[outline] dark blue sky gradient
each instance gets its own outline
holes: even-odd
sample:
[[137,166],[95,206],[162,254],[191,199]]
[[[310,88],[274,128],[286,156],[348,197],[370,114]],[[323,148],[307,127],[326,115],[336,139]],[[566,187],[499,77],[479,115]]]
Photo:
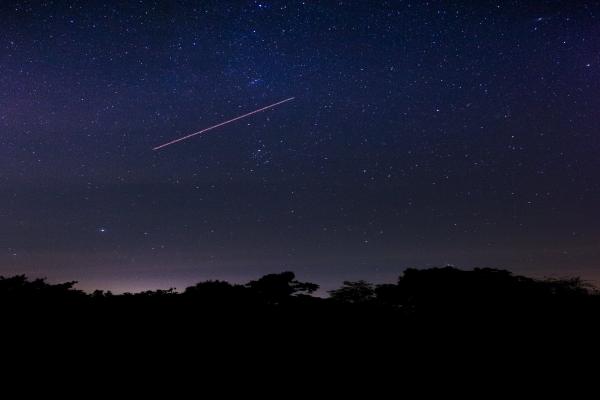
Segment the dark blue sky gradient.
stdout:
[[[331,287],[346,279],[392,280],[405,268],[452,264],[462,267],[499,267],[534,276],[576,275],[600,281],[600,3],[577,1],[462,2],[452,1],[337,1],[67,2],[1,2],[0,16],[0,275],[20,273],[57,280],[79,280],[81,289],[104,288],[118,291],[186,285],[204,279],[248,280],[269,272],[293,269],[300,278]],[[296,100],[153,153],[152,147],[294,95]]]

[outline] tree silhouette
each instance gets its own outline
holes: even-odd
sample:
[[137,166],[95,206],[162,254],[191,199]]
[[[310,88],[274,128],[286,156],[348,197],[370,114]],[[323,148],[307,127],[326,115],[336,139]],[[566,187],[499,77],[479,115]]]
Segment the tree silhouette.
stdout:
[[203,304],[209,304],[215,306],[229,306],[239,304],[249,304],[253,302],[252,295],[246,287],[242,285],[233,285],[227,282],[218,280],[212,281],[201,282],[186,288],[183,294],[184,297],[192,301]]
[[[329,292],[329,300],[311,295],[320,287],[313,283],[298,281],[292,271],[270,274],[244,284],[233,284],[222,281],[206,281],[187,287],[181,294],[174,289],[145,291],[137,293],[114,294],[100,290],[87,294],[74,288],[75,282],[51,284],[42,279],[29,280],[26,276],[0,277],[0,306],[12,316],[35,316],[53,321],[54,317],[64,312],[64,320],[101,317],[110,320],[130,321],[133,316],[150,321],[190,321],[205,326],[217,318],[228,320],[235,317],[246,325],[278,318],[294,323],[296,327],[311,325],[306,323],[309,319],[320,318],[322,322],[336,320],[336,316],[347,319],[353,328],[363,327],[377,320],[396,325],[407,319],[418,320],[422,317],[454,324],[471,321],[494,320],[521,322],[535,318],[546,321],[565,321],[594,319],[600,308],[600,296],[594,288],[578,278],[540,280],[512,274],[510,271],[486,268],[463,270],[452,267],[421,269],[409,268],[400,275],[396,283],[374,285],[365,281],[344,281],[342,286]],[[304,323],[296,323],[304,318]]]
[[17,275],[12,277],[8,277],[0,276],[0,298],[5,301],[10,300],[26,299],[31,300],[37,299],[50,300],[59,300],[70,299],[76,297],[85,297],[84,292],[73,288],[77,281],[54,284],[47,283],[45,279],[36,279],[31,281],[24,275]]
[[351,304],[363,304],[371,302],[375,300],[375,290],[374,285],[363,280],[353,282],[349,281],[343,281],[343,286],[338,289],[332,290],[328,292],[330,294],[330,298],[334,301]]
[[285,302],[294,296],[310,294],[318,290],[319,285],[312,283],[296,281],[294,272],[287,271],[277,274],[268,274],[255,281],[247,282],[246,287],[248,288],[260,298],[268,304],[280,304]]

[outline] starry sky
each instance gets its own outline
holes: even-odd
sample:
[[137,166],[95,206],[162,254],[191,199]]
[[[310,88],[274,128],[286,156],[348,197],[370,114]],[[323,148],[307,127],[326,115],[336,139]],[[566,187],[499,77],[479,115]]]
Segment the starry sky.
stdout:
[[[184,286],[209,278],[243,282],[267,273],[294,270],[299,279],[316,282],[328,290],[346,280],[393,281],[405,267],[445,266],[506,268],[530,276],[577,276],[600,282],[600,3],[589,1],[139,1],[111,2],[85,1],[3,1],[0,5],[0,275],[25,274],[54,281],[77,280],[81,289],[103,288],[119,292]],[[155,146],[289,97],[296,100],[154,152]]]

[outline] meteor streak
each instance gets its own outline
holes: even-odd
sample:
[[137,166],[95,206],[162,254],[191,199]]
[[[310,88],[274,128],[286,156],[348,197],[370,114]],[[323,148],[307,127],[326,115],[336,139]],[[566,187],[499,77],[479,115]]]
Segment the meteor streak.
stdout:
[[286,99],[250,112],[210,127],[204,129],[199,131],[185,136],[171,141],[158,146],[153,148],[153,150],[158,150],[165,147],[201,134],[216,128],[230,123],[263,111],[292,100],[296,97],[291,97]]

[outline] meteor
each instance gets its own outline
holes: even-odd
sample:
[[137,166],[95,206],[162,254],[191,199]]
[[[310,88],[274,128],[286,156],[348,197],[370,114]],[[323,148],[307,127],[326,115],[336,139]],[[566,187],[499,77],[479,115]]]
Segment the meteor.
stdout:
[[185,136],[171,141],[158,146],[153,148],[153,150],[158,150],[181,141],[188,139],[194,136],[199,135],[206,132],[216,128],[230,123],[244,118],[249,116],[266,110],[295,99],[295,97],[291,97],[261,108],[226,121]]

